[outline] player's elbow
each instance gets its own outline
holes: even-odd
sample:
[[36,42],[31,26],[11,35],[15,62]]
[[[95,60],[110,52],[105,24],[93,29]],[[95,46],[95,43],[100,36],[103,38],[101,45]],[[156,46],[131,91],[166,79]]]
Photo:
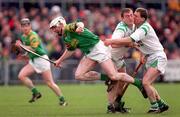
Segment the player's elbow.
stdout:
[[77,28],[78,27],[84,28],[84,23],[82,22],[77,22],[76,26],[77,24]]

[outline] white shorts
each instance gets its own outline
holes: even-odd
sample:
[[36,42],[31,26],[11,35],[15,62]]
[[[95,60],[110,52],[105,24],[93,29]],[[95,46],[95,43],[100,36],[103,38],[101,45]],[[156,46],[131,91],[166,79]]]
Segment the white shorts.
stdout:
[[111,59],[111,52],[109,47],[105,46],[103,42],[100,40],[94,47],[90,49],[90,53],[84,56],[86,56],[86,57],[98,62],[99,63],[101,63],[109,59]]
[[113,59],[112,57],[112,60],[117,69],[118,69],[122,68],[126,66],[126,64],[123,58],[117,59]]
[[153,67],[158,69],[161,73],[162,74],[164,74],[166,65],[167,65],[167,59],[166,55],[163,51],[161,52],[157,52],[153,54],[151,54],[151,55],[147,57],[146,66],[147,70],[149,67]]
[[[50,70],[50,62],[41,58],[34,58],[32,62],[32,60],[29,60],[29,64],[32,65],[32,66],[37,73],[41,73],[46,71],[49,70]],[[43,55],[42,57],[49,59],[47,55]]]

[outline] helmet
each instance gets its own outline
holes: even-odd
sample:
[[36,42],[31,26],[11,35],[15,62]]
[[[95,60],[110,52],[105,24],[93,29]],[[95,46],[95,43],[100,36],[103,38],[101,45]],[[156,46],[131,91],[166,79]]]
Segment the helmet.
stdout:
[[22,26],[23,25],[24,25],[28,24],[29,26],[30,22],[29,18],[22,18],[20,22]]
[[66,25],[66,23],[65,19],[61,16],[54,18],[50,23],[50,28],[55,27],[53,26],[58,26],[59,23],[63,23],[61,24]]

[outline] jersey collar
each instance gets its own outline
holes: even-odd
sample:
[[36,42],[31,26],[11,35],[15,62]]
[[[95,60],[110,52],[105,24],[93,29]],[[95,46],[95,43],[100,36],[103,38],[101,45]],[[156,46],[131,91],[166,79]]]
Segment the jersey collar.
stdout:
[[148,21],[144,21],[143,23],[138,26],[135,26],[138,28],[143,25],[143,24],[147,22]]

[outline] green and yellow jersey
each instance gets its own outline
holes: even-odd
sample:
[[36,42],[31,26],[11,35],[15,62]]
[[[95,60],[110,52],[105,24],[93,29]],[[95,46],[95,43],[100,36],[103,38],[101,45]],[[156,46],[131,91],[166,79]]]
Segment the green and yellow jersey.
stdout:
[[64,36],[63,34],[63,39],[68,50],[72,51],[76,49],[77,48],[79,48],[84,54],[88,54],[89,53],[91,48],[95,46],[99,41],[99,37],[98,36],[94,34],[86,28],[85,27],[83,32],[79,34],[75,32],[76,28],[77,28],[76,23],[78,22],[74,22],[74,23],[67,24],[65,27]]
[[[33,31],[29,31],[31,32],[29,34],[25,36],[26,35],[21,35],[21,39],[24,45],[29,46],[33,49],[33,51],[39,54],[40,55],[46,55],[47,53],[47,52],[44,48],[42,44],[41,40],[37,33]],[[29,57],[29,58],[33,60],[33,59],[39,57],[31,53],[28,53]]]

